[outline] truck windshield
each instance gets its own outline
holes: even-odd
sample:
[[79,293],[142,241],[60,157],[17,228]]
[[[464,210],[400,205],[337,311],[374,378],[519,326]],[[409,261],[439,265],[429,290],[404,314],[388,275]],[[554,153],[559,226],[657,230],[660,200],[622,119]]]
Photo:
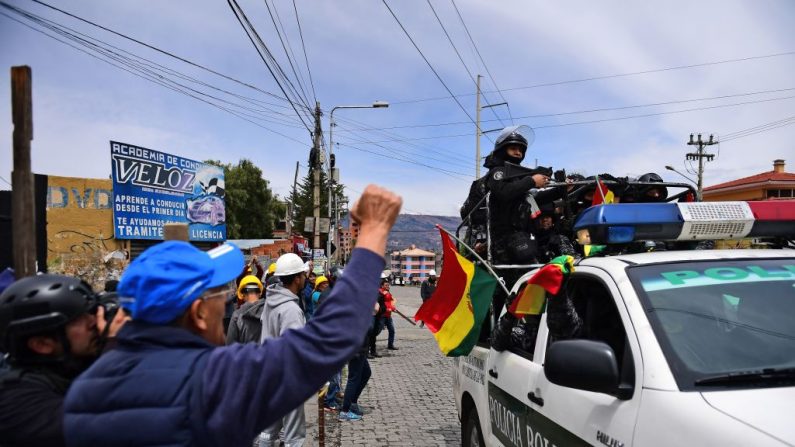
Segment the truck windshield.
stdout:
[[765,374],[770,371],[790,371],[795,365],[795,258],[779,259],[725,260],[632,266],[627,271],[646,311],[649,319],[681,390],[700,390],[719,387],[729,388],[792,385],[793,374]]

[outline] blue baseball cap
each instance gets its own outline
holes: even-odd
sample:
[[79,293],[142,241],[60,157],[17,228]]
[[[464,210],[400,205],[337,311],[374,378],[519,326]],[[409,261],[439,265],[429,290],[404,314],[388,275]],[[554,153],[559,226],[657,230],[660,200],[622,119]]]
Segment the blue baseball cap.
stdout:
[[157,324],[170,323],[178,317],[205,291],[232,281],[244,270],[244,256],[238,247],[230,243],[226,243],[207,252],[203,252],[189,243],[181,241],[166,241],[149,248],[133,261],[123,274],[117,288],[122,305],[131,311],[133,320]]

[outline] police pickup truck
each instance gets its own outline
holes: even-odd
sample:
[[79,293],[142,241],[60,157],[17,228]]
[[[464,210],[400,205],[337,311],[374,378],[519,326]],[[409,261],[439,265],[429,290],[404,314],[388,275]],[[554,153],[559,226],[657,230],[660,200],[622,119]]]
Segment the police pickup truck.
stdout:
[[[486,343],[477,344],[469,356],[455,359],[454,390],[464,446],[558,447],[587,445],[626,446],[716,445],[727,446],[795,446],[795,250],[786,249],[667,251],[588,258],[577,263],[566,287],[583,324],[575,339],[552,340],[543,314],[533,353],[515,347],[499,353]],[[686,241],[784,236],[790,239],[795,231],[795,201],[603,205],[587,209],[574,225],[580,238],[595,244],[651,240]],[[533,272],[526,273],[512,289],[515,293]]]

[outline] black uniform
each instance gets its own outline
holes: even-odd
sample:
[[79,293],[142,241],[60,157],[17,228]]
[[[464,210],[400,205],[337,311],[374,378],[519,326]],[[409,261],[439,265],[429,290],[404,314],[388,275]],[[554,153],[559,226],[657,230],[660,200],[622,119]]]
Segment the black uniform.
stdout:
[[[491,346],[498,351],[502,351],[512,347],[516,347],[528,353],[532,356],[542,315],[531,315],[518,319],[507,311],[499,320],[492,332],[491,339]],[[578,334],[582,327],[583,323],[574,306],[572,299],[564,286],[557,296],[548,296],[547,309],[547,323],[551,337],[558,340],[572,338]]]
[[65,446],[63,432],[63,401],[71,380],[49,369],[13,368],[0,375],[0,443],[3,447],[22,446]]

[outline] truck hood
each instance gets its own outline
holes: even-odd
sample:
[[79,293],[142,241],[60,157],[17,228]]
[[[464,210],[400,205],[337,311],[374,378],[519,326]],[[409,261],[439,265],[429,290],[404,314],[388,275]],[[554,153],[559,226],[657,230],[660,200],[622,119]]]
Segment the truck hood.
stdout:
[[793,402],[795,402],[795,387],[774,387],[774,388],[705,392],[701,394],[708,404],[717,410],[737,420],[787,444],[795,446],[795,424],[793,424]]

